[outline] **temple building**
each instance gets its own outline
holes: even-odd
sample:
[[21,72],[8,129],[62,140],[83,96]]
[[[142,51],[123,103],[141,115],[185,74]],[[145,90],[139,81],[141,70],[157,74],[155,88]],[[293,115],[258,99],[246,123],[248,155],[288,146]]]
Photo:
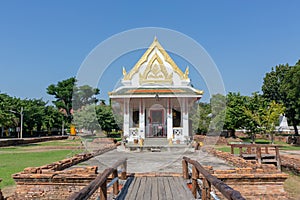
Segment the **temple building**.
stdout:
[[169,55],[155,38],[153,42],[132,69],[128,73],[123,67],[123,74],[122,85],[113,91],[109,93],[110,98],[113,103],[117,103],[121,109],[120,113],[123,117],[123,132],[129,141],[142,138],[163,138],[184,141],[192,135],[191,124],[189,118],[190,107],[198,100],[202,97],[203,91],[195,89],[191,85],[189,75],[189,69],[187,66],[184,72],[180,69]]

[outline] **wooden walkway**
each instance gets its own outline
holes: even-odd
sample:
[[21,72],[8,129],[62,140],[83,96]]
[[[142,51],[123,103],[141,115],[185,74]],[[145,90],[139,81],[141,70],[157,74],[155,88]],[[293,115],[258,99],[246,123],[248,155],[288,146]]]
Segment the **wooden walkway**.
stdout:
[[132,199],[141,200],[149,199],[154,200],[169,200],[167,199],[177,200],[194,199],[193,195],[186,185],[186,181],[181,177],[173,177],[170,176],[166,177],[132,177],[128,178],[121,192],[116,199],[121,200],[125,199],[126,200],[134,200]]

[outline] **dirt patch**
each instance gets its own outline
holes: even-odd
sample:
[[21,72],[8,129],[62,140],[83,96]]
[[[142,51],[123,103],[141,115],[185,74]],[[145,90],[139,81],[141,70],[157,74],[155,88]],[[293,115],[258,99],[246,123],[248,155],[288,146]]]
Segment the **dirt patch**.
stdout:
[[16,185],[12,186],[8,186],[2,189],[1,190],[4,197],[12,196],[14,193],[16,189]]
[[14,153],[37,152],[42,152],[50,150],[52,151],[61,150],[77,150],[84,149],[84,147],[82,146],[34,146],[36,147],[32,147],[24,148],[19,150],[17,149],[13,149],[10,151],[8,150],[0,152],[0,154]]
[[288,155],[287,153],[286,155],[282,155],[280,156],[281,158],[281,166],[282,166],[287,169],[298,175],[300,175],[300,159],[299,154],[294,155],[292,154]]

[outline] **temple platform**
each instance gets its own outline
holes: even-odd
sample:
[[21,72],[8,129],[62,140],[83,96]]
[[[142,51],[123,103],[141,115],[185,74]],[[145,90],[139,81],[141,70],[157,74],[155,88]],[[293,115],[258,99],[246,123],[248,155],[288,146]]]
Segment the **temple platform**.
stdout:
[[170,151],[168,152],[174,151],[178,151],[178,150],[182,151],[190,150],[188,151],[193,151],[194,148],[193,148],[191,144],[177,144],[176,141],[173,141],[171,145],[169,142],[166,138],[146,138],[143,145],[139,144],[141,143],[135,144],[133,142],[129,142],[125,144],[124,143],[120,149],[127,151],[132,151],[140,152],[142,151],[153,152]]

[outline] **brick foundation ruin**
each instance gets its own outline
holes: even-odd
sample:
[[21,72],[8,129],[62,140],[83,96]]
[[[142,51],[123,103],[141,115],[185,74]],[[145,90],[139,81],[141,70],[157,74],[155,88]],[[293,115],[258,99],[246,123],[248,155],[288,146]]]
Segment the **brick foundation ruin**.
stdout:
[[89,184],[98,175],[96,166],[80,168],[68,169],[70,167],[87,160],[95,156],[102,154],[111,150],[116,149],[118,144],[107,144],[93,153],[78,154],[70,158],[59,161],[46,165],[38,167],[31,167],[25,168],[22,172],[12,175],[15,181],[17,186],[14,195],[4,198],[8,200],[27,199],[64,199],[72,194],[72,193],[77,192],[85,186]]
[[[76,168],[69,168],[69,167],[102,153],[116,148],[116,145],[112,144],[104,145],[106,146],[97,152],[85,154],[77,155],[71,158],[40,167],[27,168],[23,171],[12,176],[13,177],[17,185],[15,194],[6,200],[25,199],[65,199],[75,192],[77,192],[87,185],[98,176],[97,167],[93,166]],[[215,170],[209,166],[204,167],[212,174],[223,181],[231,187],[239,191],[247,199],[286,199],[286,194],[283,187],[284,182],[289,175],[279,172],[275,166],[269,165],[261,165],[253,161],[246,161],[237,157],[234,157],[230,154],[211,149],[206,149],[211,153],[216,155],[230,162],[240,168],[236,168],[228,170]],[[148,176],[152,174],[134,174],[137,176]],[[215,192],[222,200],[222,196],[216,189]],[[96,194],[90,199],[96,199]]]
[[284,182],[288,177],[288,175],[279,171],[275,165],[269,164],[260,164],[254,160],[245,160],[242,158],[234,156],[230,153],[217,150],[213,148],[204,148],[203,150],[218,157],[235,166],[239,167],[231,170],[214,170],[213,175],[220,179],[233,188],[241,192],[242,195],[247,199],[286,199],[286,194],[283,186]]
[[48,141],[57,140],[61,140],[66,139],[69,137],[67,136],[50,136],[52,137],[47,137],[29,138],[25,138],[19,139],[21,138],[7,139],[2,139],[0,142],[0,147],[11,146],[21,145],[35,143]]
[[[79,168],[62,171],[51,171],[43,170],[38,173],[30,173],[30,169],[21,173],[14,175],[17,186],[16,192],[14,196],[8,198],[8,200],[21,199],[65,199],[75,192],[77,192],[92,181],[98,175],[96,166],[89,167]],[[213,170],[212,167],[206,167],[212,174],[223,181],[231,187],[239,191],[247,199],[286,199],[283,184],[288,175],[281,173],[266,173],[262,170],[254,170],[251,168],[238,168],[230,170]],[[144,174],[134,174],[137,176],[160,176],[163,175],[154,173],[150,174],[146,173]],[[223,196],[215,189],[215,193],[220,197]],[[95,195],[91,200],[96,198]],[[167,175],[172,175],[171,173]]]
[[[239,191],[245,199],[249,200],[266,199],[287,199],[286,196],[283,185],[285,180],[287,179],[288,175],[277,171],[264,170],[260,169],[253,170],[253,168],[237,168],[233,170],[214,170],[213,175],[221,180],[234,189]],[[216,195],[221,196],[217,190],[215,190]]]

